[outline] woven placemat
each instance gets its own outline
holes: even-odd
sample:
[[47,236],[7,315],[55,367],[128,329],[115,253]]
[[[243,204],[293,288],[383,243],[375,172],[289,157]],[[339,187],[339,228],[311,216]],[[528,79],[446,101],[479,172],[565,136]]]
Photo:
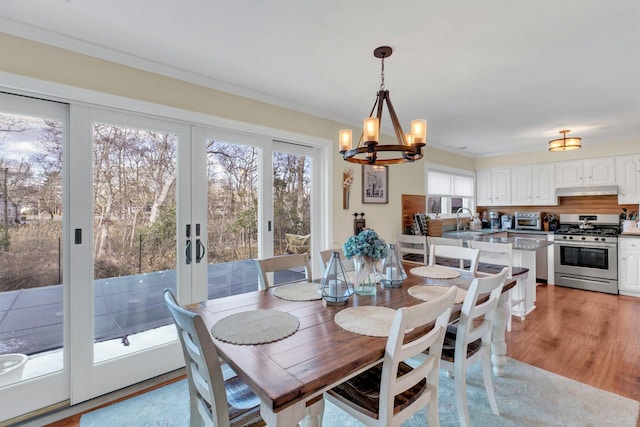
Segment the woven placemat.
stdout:
[[234,314],[226,317],[217,322],[211,329],[211,334],[218,340],[234,344],[248,345],[269,343],[283,339],[295,333],[299,327],[299,319],[291,314],[275,310],[265,309],[258,309]]
[[305,283],[298,283],[283,285],[272,288],[272,294],[277,297],[285,300],[296,301],[309,301],[321,299],[321,295],[318,292],[319,283],[303,282]]
[[[428,285],[417,285],[408,289],[408,293],[412,296],[423,301],[428,301],[436,298],[446,293],[451,287],[446,286]],[[459,288],[458,287],[454,303],[463,303],[467,293],[464,289]]]
[[456,278],[460,276],[460,272],[449,268],[433,266],[423,266],[421,267],[416,267],[411,269],[410,272],[415,275],[428,278],[439,279],[449,279]]
[[343,310],[336,314],[334,320],[341,328],[354,333],[362,335],[378,337],[387,337],[395,314],[396,310],[385,307],[371,306],[361,306],[357,307],[350,307]]

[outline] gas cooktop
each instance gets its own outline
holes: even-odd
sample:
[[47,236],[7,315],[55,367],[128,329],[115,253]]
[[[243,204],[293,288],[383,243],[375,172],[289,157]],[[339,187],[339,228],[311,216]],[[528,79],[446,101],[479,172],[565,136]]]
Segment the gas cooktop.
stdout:
[[570,228],[560,228],[555,231],[555,234],[568,235],[592,235],[610,237],[614,237],[619,234],[619,230],[616,228],[601,228],[585,229],[581,229],[578,227],[572,227]]

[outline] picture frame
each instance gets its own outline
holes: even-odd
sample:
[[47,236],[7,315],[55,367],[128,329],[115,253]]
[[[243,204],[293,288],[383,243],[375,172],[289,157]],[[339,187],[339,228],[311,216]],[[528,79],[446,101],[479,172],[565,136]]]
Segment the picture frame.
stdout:
[[362,203],[381,204],[388,204],[388,166],[380,165],[369,165],[367,164],[362,166]]

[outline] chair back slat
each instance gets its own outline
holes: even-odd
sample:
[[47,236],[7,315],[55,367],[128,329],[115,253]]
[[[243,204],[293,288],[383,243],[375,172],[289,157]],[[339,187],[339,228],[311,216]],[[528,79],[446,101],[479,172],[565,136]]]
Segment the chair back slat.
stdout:
[[479,250],[465,247],[442,245],[433,244],[430,248],[429,257],[429,265],[434,266],[437,262],[437,258],[446,258],[460,261],[460,269],[464,269],[464,265],[467,261],[469,264],[469,271],[474,275],[476,274],[479,254]]
[[420,258],[422,263],[426,264],[428,259],[428,253],[427,236],[419,235],[410,235],[400,234],[396,236],[396,250],[398,251],[398,255],[401,260],[405,259],[405,255],[416,255]]
[[287,270],[304,267],[305,277],[308,280],[312,280],[311,267],[308,254],[304,253],[305,254],[293,254],[278,256],[256,260],[258,271],[258,290],[265,290],[274,285],[273,282],[272,273],[279,271]]

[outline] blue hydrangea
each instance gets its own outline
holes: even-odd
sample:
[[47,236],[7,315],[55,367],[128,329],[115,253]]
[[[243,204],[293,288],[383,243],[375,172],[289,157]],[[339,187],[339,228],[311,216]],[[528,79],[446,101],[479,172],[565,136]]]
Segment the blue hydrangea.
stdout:
[[354,236],[348,238],[343,247],[343,252],[348,259],[358,255],[374,259],[381,259],[387,257],[388,247],[385,241],[372,229],[367,229]]

